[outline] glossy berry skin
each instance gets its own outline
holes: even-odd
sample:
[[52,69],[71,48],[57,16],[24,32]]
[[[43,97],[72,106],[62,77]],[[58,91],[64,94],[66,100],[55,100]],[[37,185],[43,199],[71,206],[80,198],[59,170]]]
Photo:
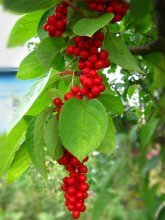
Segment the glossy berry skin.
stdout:
[[80,212],[78,211],[73,211],[72,216],[73,219],[78,219],[80,216]]
[[53,101],[54,105],[57,107],[61,106],[63,103],[61,99],[59,98],[55,98]]
[[71,89],[72,93],[75,95],[76,95],[80,92],[80,88],[77,86],[73,86]]

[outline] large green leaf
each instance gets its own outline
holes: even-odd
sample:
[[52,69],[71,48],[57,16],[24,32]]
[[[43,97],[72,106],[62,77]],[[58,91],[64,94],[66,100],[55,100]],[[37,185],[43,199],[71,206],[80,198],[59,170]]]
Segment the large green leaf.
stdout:
[[140,73],[144,73],[143,72],[140,68],[136,59],[130,52],[124,42],[121,37],[118,37],[113,34],[109,34],[107,31],[106,37],[104,42],[104,46],[106,50],[108,50],[110,55],[110,59],[111,61],[125,69],[132,71],[136,71]]
[[9,170],[7,174],[7,182],[10,183],[17,180],[28,168],[31,162],[31,160],[28,153],[25,143],[23,143],[18,151],[17,151],[15,156],[10,166]]
[[18,20],[14,26],[9,37],[8,44],[9,47],[18,46],[18,45],[22,45],[27,41],[31,39],[33,37],[37,35],[37,30],[38,24],[43,14],[43,11],[37,11],[39,12],[35,12],[25,15]]
[[0,173],[0,179],[4,173],[9,166],[16,151],[19,147],[20,144],[23,140],[26,128],[27,128],[27,123],[23,118],[8,135],[4,135],[0,137]]
[[13,129],[16,125],[30,109],[41,93],[44,89],[48,82],[50,77],[50,73],[46,76],[41,78],[34,83],[31,88],[25,96],[23,100],[18,106],[16,110],[10,123],[10,127],[9,131]]
[[100,146],[97,150],[100,152],[104,153],[108,155],[112,153],[113,153],[114,149],[115,151],[116,145],[116,130],[112,119],[110,115],[108,118],[108,128],[105,136],[103,141]]
[[59,126],[59,132],[61,140],[63,145],[77,157],[81,160],[90,153],[98,147],[102,142],[106,132],[108,124],[108,117],[105,109],[103,105],[96,99],[92,100],[78,100],[73,98],[66,102],[62,110],[60,115]]
[[100,16],[97,18],[83,18],[76,23],[73,27],[73,32],[77,35],[83,36],[87,36],[91,37],[94,33],[106,25],[112,20],[114,15],[109,13],[110,14],[104,14]]
[[64,44],[64,39],[62,38],[46,38],[40,43],[37,49],[37,56],[44,67],[49,68],[55,64],[55,60],[58,55],[59,57],[59,53],[61,49],[61,48]]
[[34,0],[36,1],[32,0],[3,0],[4,7],[9,10],[16,12],[22,13],[26,13],[43,9],[48,8],[52,6],[57,4],[58,3],[62,1],[58,0]]
[[115,96],[110,94],[104,94],[100,95],[99,99],[103,104],[108,111],[113,114],[123,114],[124,112],[124,107],[122,102],[121,101],[119,96]]
[[142,127],[140,131],[140,140],[141,142],[144,146],[148,144],[154,133],[154,132],[158,125],[159,121],[159,119],[157,118],[151,118],[150,121],[149,121],[144,125]]
[[35,78],[41,76],[45,74],[47,69],[41,65],[41,64],[38,59],[36,55],[36,51],[32,51],[34,52],[31,52],[28,56],[24,58],[19,67],[17,74],[17,78],[24,79],[30,79]]
[[54,159],[58,159],[62,156],[63,152],[63,148],[61,144],[60,143],[58,128],[58,123],[56,118],[57,117],[53,115],[50,117],[49,115],[48,122],[47,120],[44,126],[44,141],[49,153],[52,157]]
[[48,108],[39,114],[31,123],[27,131],[26,142],[29,154],[33,163],[37,169],[42,175],[45,178],[47,178],[47,171],[45,163],[44,146],[44,124],[46,119],[50,113],[50,109]]

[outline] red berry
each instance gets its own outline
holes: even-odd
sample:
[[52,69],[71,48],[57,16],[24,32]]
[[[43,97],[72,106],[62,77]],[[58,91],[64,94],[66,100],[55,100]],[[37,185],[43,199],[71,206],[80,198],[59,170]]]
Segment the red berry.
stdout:
[[107,59],[109,55],[108,51],[104,50],[102,50],[99,54],[99,58],[102,60],[106,60]]
[[98,95],[99,95],[101,91],[100,92],[100,87],[98,86],[93,86],[92,90],[91,88],[91,93],[95,96],[93,97],[98,97]]
[[88,88],[92,88],[93,86],[93,80],[90,78],[86,78],[83,83],[84,87]]
[[90,54],[92,55],[96,55],[98,52],[98,48],[93,46],[94,47],[90,47]]
[[91,55],[89,59],[90,59],[90,62],[95,63],[96,63],[96,62],[98,59],[97,55]]
[[74,50],[74,54],[75,56],[79,56],[80,54],[80,49],[79,48],[75,48]]
[[88,93],[88,89],[86,88],[81,88],[80,91],[80,93],[82,96],[86,96]]
[[68,93],[66,93],[64,97],[65,102],[66,101],[70,99],[71,97],[72,99],[74,95],[70,92]]
[[89,52],[86,50],[82,50],[80,53],[80,57],[85,60],[89,57]]
[[103,80],[104,79],[100,76],[98,76],[93,80],[95,86],[96,85],[101,85]]
[[71,89],[72,93],[75,95],[76,95],[80,92],[80,88],[77,86],[73,86]]
[[78,219],[80,216],[80,212],[78,211],[73,211],[72,214],[73,219]]
[[61,190],[66,192],[68,190],[68,186],[64,184],[61,186]]
[[77,211],[81,211],[83,207],[83,203],[81,202],[77,202],[75,206],[75,208]]
[[87,96],[89,99],[94,99],[95,98],[93,94],[90,92],[89,92]]
[[95,64],[95,68],[97,69],[101,69],[105,67],[105,61],[101,60],[98,60]]
[[97,77],[98,75],[98,74],[97,70],[93,69],[91,71],[90,69],[89,75],[93,78]]
[[[76,197],[74,196],[70,196],[68,200],[71,205],[75,205],[77,200],[76,201]],[[83,188],[83,187],[82,186],[82,188]],[[85,188],[85,187],[84,186],[84,188]]]
[[86,206],[84,204],[81,210],[81,212],[85,212],[86,210]]
[[101,84],[100,86],[100,90],[102,93],[105,89],[105,85]]
[[105,60],[105,68],[108,68],[110,65],[110,61],[109,60]]
[[77,35],[74,39],[74,44],[76,44],[77,45],[81,40],[82,42],[82,37],[78,36]]
[[104,5],[99,4],[98,6],[97,4],[97,11],[99,12],[103,12],[104,10]]
[[86,177],[84,174],[80,174],[79,177],[79,181],[81,182],[85,182],[87,178]]
[[[75,206],[70,204],[67,205],[69,211],[74,211],[75,210]],[[81,208],[81,210],[82,210],[82,209]]]
[[88,198],[88,194],[89,193],[85,192],[83,194],[84,199],[87,199]]
[[68,54],[73,55],[74,53],[74,51],[75,47],[73,46],[67,46],[66,51]]
[[70,185],[70,186],[75,184],[76,183],[76,179],[73,177],[69,177],[68,180],[68,185]]
[[93,65],[91,61],[87,60],[86,62],[85,60],[85,65],[87,68],[92,69]]
[[88,172],[88,168],[84,165],[81,165],[79,168],[79,172],[82,173],[87,173]]
[[83,163],[88,161],[89,159],[88,155],[87,157],[84,158],[82,162]]
[[84,198],[84,193],[80,191],[77,191],[76,194],[75,194],[77,199],[79,200],[83,200]]
[[85,192],[88,191],[89,187],[90,186],[86,183],[82,183],[79,185],[79,189],[81,192]]
[[81,70],[85,68],[85,62],[79,60],[78,64],[78,68]]
[[58,107],[62,105],[63,104],[61,99],[59,98],[55,98],[53,101],[54,105]]
[[68,194],[70,195],[74,195],[76,193],[76,189],[74,187],[70,186],[67,191]]

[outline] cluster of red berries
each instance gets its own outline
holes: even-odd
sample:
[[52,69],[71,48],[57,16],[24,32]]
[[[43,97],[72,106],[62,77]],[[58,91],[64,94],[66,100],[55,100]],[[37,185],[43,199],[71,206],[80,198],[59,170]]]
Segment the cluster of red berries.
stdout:
[[61,2],[61,4],[56,7],[55,10],[55,14],[54,14],[49,17],[48,16],[47,22],[48,23],[44,24],[44,30],[48,32],[50,37],[61,37],[62,35],[66,30],[67,18],[68,4],[65,2]]
[[86,0],[86,1],[88,5],[90,10],[95,10],[99,12],[100,13],[113,13],[114,15],[114,17],[112,21],[110,22],[112,23],[121,21],[123,17],[124,17],[128,10],[129,6],[129,4],[124,0]]
[[71,55],[75,56],[79,58],[78,64],[78,68],[79,68],[81,72],[80,81],[82,87],[75,86],[71,88],[71,92],[66,94],[64,98],[66,100],[75,96],[80,99],[84,96],[86,96],[90,99],[97,98],[100,94],[102,92],[106,89],[103,83],[103,78],[98,74],[98,70],[100,69],[107,68],[110,66],[110,62],[108,58],[109,54],[106,50],[102,50],[100,49],[102,45],[104,38],[104,34],[101,32],[96,32],[91,38],[89,37],[76,36],[74,39],[74,45],[70,45],[66,48],[66,52],[70,55]]
[[65,199],[66,199],[65,203],[68,209],[72,214],[73,219],[76,219],[80,217],[81,212],[85,212],[86,208],[84,201],[88,197],[88,193],[87,192],[89,188],[89,184],[85,181],[87,180],[86,174],[88,171],[87,167],[83,164],[87,161],[88,161],[88,157],[85,158],[82,163],[75,157],[69,152],[66,149],[64,154],[58,161],[59,164],[65,166],[66,170],[69,172],[69,177],[67,177],[63,178],[63,183],[61,187],[62,191],[66,192],[65,193]]

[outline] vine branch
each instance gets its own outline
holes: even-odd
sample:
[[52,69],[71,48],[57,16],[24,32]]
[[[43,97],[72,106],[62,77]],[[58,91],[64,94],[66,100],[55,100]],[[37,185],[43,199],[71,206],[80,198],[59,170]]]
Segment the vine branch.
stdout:
[[134,55],[144,55],[155,52],[160,52],[165,53],[165,16],[164,18],[165,12],[165,0],[154,0],[154,7],[156,15],[156,22],[158,35],[158,39],[155,41],[151,42],[148,44],[140,46],[137,46],[129,47],[130,52]]

